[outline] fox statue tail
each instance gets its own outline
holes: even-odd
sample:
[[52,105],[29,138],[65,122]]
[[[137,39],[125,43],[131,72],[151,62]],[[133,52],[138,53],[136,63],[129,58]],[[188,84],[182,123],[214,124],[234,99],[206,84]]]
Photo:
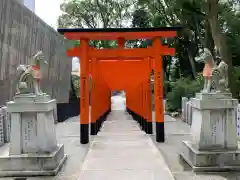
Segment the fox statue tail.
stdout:
[[21,76],[26,70],[27,69],[25,65],[20,65],[17,67],[16,76],[15,82],[17,89],[15,90],[19,91],[19,87],[18,89],[19,86],[19,82],[21,81],[20,77],[21,79]]

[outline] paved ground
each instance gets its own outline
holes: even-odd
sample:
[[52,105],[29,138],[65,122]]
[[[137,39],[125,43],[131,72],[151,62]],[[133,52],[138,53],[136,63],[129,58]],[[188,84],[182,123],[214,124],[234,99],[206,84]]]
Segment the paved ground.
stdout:
[[80,174],[79,180],[158,180],[162,179],[167,180],[174,180],[172,175],[161,154],[153,143],[149,136],[148,136],[142,131],[140,129],[138,125],[132,118],[132,117],[123,111],[115,110],[108,116],[108,121],[105,122],[103,128],[94,139],[90,149],[87,155]]
[[[84,172],[88,169],[93,170],[91,166],[100,171],[93,171],[100,176],[95,177],[90,177],[86,180],[115,180],[113,179],[102,179],[100,175],[104,176],[103,174],[104,168],[117,169],[124,169],[119,162],[124,160],[129,167],[134,168],[160,168],[156,165],[152,167],[147,158],[154,158],[149,154],[149,157],[141,155],[150,151],[151,155],[154,150],[154,147],[148,137],[143,133],[139,132],[136,124],[132,122],[128,116],[122,114],[125,118],[125,122],[121,123],[116,127],[113,123],[109,122],[104,125],[104,132],[99,133],[99,136],[91,140],[94,142],[88,154],[89,145],[80,145],[79,128],[79,117],[72,118],[65,122],[57,124],[57,134],[58,142],[65,144],[65,151],[68,156],[68,158],[64,166],[56,177],[44,177],[28,178],[28,180],[81,180],[88,175],[90,176],[94,176],[93,172],[92,175],[86,174],[90,171]],[[166,137],[166,143],[155,143],[155,135],[150,136],[154,143],[161,153],[160,155],[156,152],[160,165],[166,167],[166,165],[161,157],[162,154],[173,175],[176,180],[240,180],[240,174],[231,172],[232,173],[201,174],[196,174],[191,171],[190,167],[179,158],[180,147],[181,141],[191,139],[190,132],[190,127],[185,123],[179,120],[175,120],[169,116],[165,116],[166,121],[165,125]],[[116,128],[120,131],[125,131],[129,126],[140,133],[134,132],[132,136],[127,136],[127,134],[119,136],[115,135],[110,137],[108,135],[112,128]],[[131,180],[139,180],[151,172],[142,170],[142,177],[134,177],[136,171],[128,172],[122,173],[116,173],[120,180],[129,180],[123,176],[128,173],[132,176]],[[103,157],[109,155],[113,159],[119,157],[118,161],[111,161],[111,158],[104,160],[109,163],[105,166],[97,166],[101,159],[99,159],[99,153],[103,153]],[[117,102],[113,106],[115,110],[119,110],[124,107],[121,98],[117,97]],[[89,161],[84,161],[86,156],[92,160],[98,157],[98,161],[93,167]],[[117,120],[122,119],[119,113],[123,112],[116,112],[114,116],[112,113],[112,119]],[[126,152],[127,147],[130,154],[136,158],[139,157],[134,163]],[[105,147],[111,147],[112,151],[105,151],[105,153],[101,152]],[[2,180],[13,180],[13,178],[0,178]],[[129,150],[134,147],[139,146],[138,150]],[[141,161],[146,158],[146,163],[141,163]],[[160,177],[159,180],[167,180],[166,178]],[[129,142],[133,143],[133,147],[131,148]],[[157,178],[159,173],[154,173]],[[94,149],[99,149],[98,151],[94,151]],[[80,173],[82,177],[79,179]],[[152,177],[154,174],[152,170]],[[149,177],[147,180],[151,180]],[[146,167],[141,166],[142,164]]]

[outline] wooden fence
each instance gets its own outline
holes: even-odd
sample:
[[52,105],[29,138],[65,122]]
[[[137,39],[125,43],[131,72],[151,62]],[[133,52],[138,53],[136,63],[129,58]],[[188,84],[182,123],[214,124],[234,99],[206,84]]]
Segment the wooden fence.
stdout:
[[26,64],[30,62],[30,58],[39,50],[43,51],[46,59],[49,63],[48,67],[44,73],[44,76],[42,84],[42,89],[54,98],[56,98],[58,103],[67,103],[69,96],[71,68],[71,62],[70,58],[66,56],[66,49],[70,46],[70,42],[66,40],[53,29],[28,9],[14,0],[0,0],[0,105],[4,105],[6,101],[11,100],[15,92],[15,87],[16,69],[19,64]]

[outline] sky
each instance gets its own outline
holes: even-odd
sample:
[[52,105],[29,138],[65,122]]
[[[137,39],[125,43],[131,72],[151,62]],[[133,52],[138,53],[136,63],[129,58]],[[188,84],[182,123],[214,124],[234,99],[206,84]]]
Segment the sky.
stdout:
[[49,25],[55,29],[57,28],[57,20],[59,16],[60,14],[61,16],[60,4],[65,1],[63,0],[35,0],[35,10],[37,15],[42,19]]

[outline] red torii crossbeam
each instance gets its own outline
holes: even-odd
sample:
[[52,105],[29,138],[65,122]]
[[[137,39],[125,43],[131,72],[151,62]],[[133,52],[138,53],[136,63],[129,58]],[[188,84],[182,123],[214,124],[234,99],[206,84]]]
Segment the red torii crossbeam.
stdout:
[[[80,57],[81,63],[81,75],[80,80],[81,88],[81,99],[80,122],[81,126],[80,131],[81,143],[85,144],[89,142],[89,82],[89,76],[91,60],[94,59],[94,67],[97,67],[96,61],[102,60],[101,63],[105,61],[120,60],[130,60],[129,63],[134,63],[133,59],[145,61],[145,60],[149,60],[151,65],[146,64],[146,68],[150,68],[149,71],[154,69],[154,97],[155,105],[156,137],[157,142],[165,142],[164,123],[163,87],[162,55],[174,55],[176,49],[161,45],[161,38],[173,38],[177,36],[177,31],[181,29],[181,27],[161,27],[159,28],[128,28],[90,29],[58,29],[58,32],[64,35],[67,39],[74,40],[80,40],[80,47],[75,47],[67,51],[67,55]],[[93,48],[88,45],[89,40],[118,40],[118,47],[115,49],[99,49]],[[125,48],[124,45],[126,40],[135,40],[138,39],[150,39],[153,41],[152,46],[145,48]],[[150,92],[148,88],[143,83],[141,93],[143,94]],[[144,117],[151,117],[149,110],[145,110],[141,106],[141,111],[144,111]],[[147,125],[148,132],[151,132],[152,122],[148,120]],[[135,101],[135,106],[131,100],[131,107],[136,109],[139,105]],[[144,97],[142,100],[147,103],[151,101],[148,96],[147,101]],[[131,96],[135,94],[130,92],[131,87],[126,87]],[[126,66],[124,68],[122,72],[127,71]],[[131,113],[135,113],[131,108]],[[124,80],[118,79],[119,82]],[[113,79],[109,79],[110,82]]]

